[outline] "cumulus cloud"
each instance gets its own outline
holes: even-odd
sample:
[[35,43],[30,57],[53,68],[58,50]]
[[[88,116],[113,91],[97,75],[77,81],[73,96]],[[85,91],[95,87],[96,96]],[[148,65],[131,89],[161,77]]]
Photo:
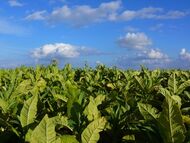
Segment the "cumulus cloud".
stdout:
[[140,65],[141,64],[151,67],[163,67],[165,66],[171,61],[167,54],[164,53],[159,49],[152,48],[152,42],[148,36],[144,33],[140,33],[138,32],[136,33],[128,33],[124,36],[119,38],[118,41],[119,46],[131,49],[131,50],[127,52],[131,52],[130,56],[128,56],[124,55],[118,58],[118,64],[123,67],[136,67]]
[[81,54],[77,51],[77,47],[73,45],[69,44],[61,43],[56,43],[54,44],[47,44],[42,46],[42,47],[35,49],[32,53],[32,57],[36,58],[37,59],[52,57],[52,58],[56,57],[69,58],[74,58],[79,56]]
[[87,5],[83,5],[72,7],[64,6],[60,8],[53,10],[49,16],[48,20],[51,22],[57,22],[70,23],[74,26],[85,26],[90,23],[103,21],[111,19],[110,20],[114,19],[114,15],[117,10],[119,9],[120,5],[120,1],[115,1],[113,2],[103,3],[97,8],[93,8]]
[[24,5],[22,3],[16,0],[9,0],[8,2],[11,7],[22,7]]
[[121,1],[110,1],[112,2],[102,3],[96,8],[92,7],[88,5],[81,5],[70,7],[66,5],[62,6],[63,7],[56,8],[52,11],[46,15],[44,15],[45,13],[45,11],[38,11],[31,14],[26,17],[26,19],[33,20],[45,20],[51,23],[67,23],[73,25],[71,26],[79,27],[88,25],[89,23],[93,23],[108,20],[114,20],[116,17],[116,12],[120,7]]
[[80,56],[94,56],[105,55],[109,53],[102,52],[97,50],[98,49],[83,47],[85,46],[76,46],[71,44],[65,43],[55,43],[53,44],[46,44],[40,47],[33,50],[32,53],[32,57],[36,59],[45,59],[60,58],[64,58],[71,59],[76,58]]
[[125,36],[121,36],[117,41],[119,46],[122,47],[134,50],[134,52],[138,52],[138,56],[142,58],[155,59],[164,59],[168,58],[168,56],[160,51],[160,49],[154,49],[149,47],[152,46],[152,42],[148,36],[144,33],[141,32],[133,33],[128,32]]
[[141,50],[146,48],[146,47],[151,45],[152,43],[150,39],[146,34],[138,32],[136,33],[132,33],[128,32],[125,36],[121,36],[117,41],[120,47],[128,48],[133,49]]
[[151,50],[144,51],[144,52],[148,58],[153,59],[166,59],[169,57],[167,55],[163,53],[158,49],[149,49]]
[[163,10],[162,8],[158,8],[148,7],[149,8],[145,8],[138,10],[126,10],[120,14],[119,19],[127,21],[132,20],[138,18],[147,19],[156,18],[154,17],[158,15],[156,14],[163,11]]
[[188,52],[184,47],[182,50],[181,48],[180,57],[181,59],[190,61],[190,52]]
[[157,16],[156,19],[176,19],[184,17],[189,13],[181,11],[174,10],[176,11],[168,11],[167,13],[160,15]]
[[[78,5],[72,6],[64,5],[61,7],[54,8],[53,10],[48,12],[47,12],[45,16],[44,13],[39,13],[43,11],[37,11],[25,17],[27,18],[25,19],[34,20],[46,20],[47,22],[55,24],[60,23],[66,23],[76,27],[80,27],[90,25],[88,24],[106,21],[128,21],[136,19],[156,19],[160,20],[169,19],[177,19],[182,18],[188,15],[188,13],[184,11],[181,11],[177,10],[167,11],[162,8],[154,7],[146,7],[141,9],[135,10],[124,9],[124,10],[121,9],[122,5],[122,1],[121,0],[117,0],[115,1],[105,2],[96,7],[93,7],[89,5]],[[35,14],[39,16],[36,16],[41,18],[36,18]]]
[[121,13],[118,18],[120,20],[129,21],[135,19],[176,19],[184,17],[188,14],[187,12],[179,11],[175,10],[177,11],[171,11],[165,12],[163,8],[147,7],[148,8],[143,8],[139,10],[126,10]]
[[117,58],[117,63],[116,63],[119,67],[124,68],[139,68],[139,65],[143,65],[147,66],[147,67],[152,69],[157,68],[168,68],[169,66],[172,67],[171,65],[173,62],[167,55],[163,53],[158,49],[151,49],[148,51],[139,51],[130,55],[124,55]]
[[37,11],[29,15],[24,19],[28,20],[44,20],[45,18],[45,14],[48,13],[44,10],[42,11]]
[[159,65],[168,63],[172,60],[168,57],[168,55],[162,52],[161,51],[160,49],[156,49],[150,48],[152,49],[147,49],[143,51],[139,51],[135,57],[135,60],[139,62],[141,64],[148,64]]

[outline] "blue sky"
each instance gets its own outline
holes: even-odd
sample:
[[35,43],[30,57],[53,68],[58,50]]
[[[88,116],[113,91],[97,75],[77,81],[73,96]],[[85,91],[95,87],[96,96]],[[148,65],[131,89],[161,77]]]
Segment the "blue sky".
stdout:
[[70,0],[39,0],[35,2],[31,0],[1,0],[0,9],[0,68],[15,67],[22,65],[32,66],[36,64],[47,64],[53,59],[57,59],[61,64],[70,63],[75,66],[83,66],[86,62],[91,66],[101,63],[111,66],[116,66],[120,68],[137,68],[142,64],[152,68],[182,68],[189,69],[190,65],[190,0],[161,0],[157,1],[153,0],[93,0],[95,1],[83,0],[78,1]]

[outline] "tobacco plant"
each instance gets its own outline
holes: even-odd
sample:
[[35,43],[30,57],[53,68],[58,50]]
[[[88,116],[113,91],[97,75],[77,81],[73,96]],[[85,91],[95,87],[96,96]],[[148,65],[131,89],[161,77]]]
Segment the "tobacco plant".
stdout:
[[55,62],[47,66],[27,67],[23,66],[13,69],[0,69],[0,143],[92,143],[103,143],[107,142],[112,143],[153,143],[186,143],[190,142],[190,71],[180,70],[160,70],[162,69],[149,70],[142,66],[140,70],[120,70],[115,67],[111,68],[103,65],[98,65],[95,69],[88,66],[81,68],[72,68],[69,64],[60,70]]

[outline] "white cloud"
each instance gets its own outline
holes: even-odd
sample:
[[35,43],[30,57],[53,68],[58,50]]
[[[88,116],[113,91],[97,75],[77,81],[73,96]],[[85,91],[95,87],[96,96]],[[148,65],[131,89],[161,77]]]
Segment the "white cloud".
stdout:
[[152,42],[148,36],[144,33],[136,32],[138,33],[132,33],[128,32],[125,36],[119,38],[118,41],[119,46],[122,47],[132,49],[133,51],[138,53],[137,57],[144,59],[151,59],[149,60],[156,59],[168,59],[168,56],[160,51],[160,49],[154,49],[149,47],[152,45]]
[[131,32],[128,33],[124,36],[119,38],[117,42],[118,42],[119,46],[127,48],[141,50],[146,48],[146,47],[151,45],[152,43],[151,41],[146,34],[137,32],[138,33],[129,33]]
[[45,18],[46,11],[44,10],[42,11],[37,11],[29,15],[24,19],[28,20],[44,20]]
[[110,1],[112,2],[102,3],[97,7],[95,8],[88,5],[81,5],[70,7],[66,5],[65,5],[62,7],[56,8],[46,16],[44,16],[44,11],[43,13],[39,13],[43,11],[41,11],[37,13],[37,17],[40,17],[40,19],[39,18],[35,18],[36,16],[36,12],[33,13],[27,16],[26,19],[34,20],[46,20],[51,23],[67,23],[72,25],[73,26],[78,27],[85,26],[91,23],[94,23],[102,21],[111,20],[115,20],[117,16],[117,11],[120,7],[121,3],[121,1]]
[[180,18],[185,17],[188,13],[181,11],[176,11],[178,10],[174,11],[169,11],[166,13],[162,15],[159,15],[155,18],[160,19],[176,19]]
[[47,44],[42,46],[42,47],[35,49],[32,53],[32,57],[36,58],[37,59],[52,57],[56,57],[69,58],[74,58],[79,56],[81,54],[77,51],[77,47],[73,45],[69,44],[61,43],[57,43],[53,44]]
[[158,49],[152,49],[148,50],[144,52],[148,58],[153,59],[166,59],[169,57],[167,55],[163,53]]
[[149,8],[145,8],[138,10],[126,10],[120,14],[119,19],[127,21],[139,18],[146,19],[150,19],[155,18],[156,14],[163,11],[163,10],[162,8],[158,8],[148,7]]
[[164,9],[160,8],[148,7],[147,8],[143,8],[139,10],[126,10],[121,13],[118,18],[119,20],[130,21],[128,20],[139,19],[176,19],[180,18],[185,17],[188,13],[181,11],[171,11],[165,12]]
[[190,61],[190,52],[188,52],[184,47],[182,50],[181,48],[180,57],[181,59]]
[[141,64],[143,64],[150,67],[163,67],[167,64],[171,62],[171,60],[168,56],[168,55],[160,51],[162,50],[159,49],[151,48],[152,42],[148,36],[146,34],[137,32],[138,33],[128,33],[124,36],[119,38],[118,42],[119,46],[124,47],[131,49],[132,50],[127,52],[130,53],[128,56],[125,55],[118,58],[118,64],[122,66],[123,67],[125,67],[126,64],[126,67],[131,66],[136,67],[140,65]]
[[127,21],[134,19],[136,16],[136,12],[131,10],[125,10],[119,17],[119,19]]
[[158,13],[160,13],[164,11],[162,8],[148,7],[147,8],[143,8],[139,10],[135,13],[137,13],[137,16],[139,16],[139,18],[147,19],[151,19],[156,17]]
[[146,49],[142,51],[138,51],[138,52],[135,58],[133,59],[137,61],[137,63],[142,64],[147,64],[160,65],[165,64],[171,62],[171,60],[168,56],[168,55],[160,51],[160,49],[156,49],[150,48],[152,49]]
[[115,12],[119,9],[120,5],[120,3],[119,1],[115,1],[113,2],[103,3],[97,8],[93,8],[87,5],[83,5],[72,7],[64,6],[60,8],[53,10],[49,16],[48,20],[52,22],[58,22],[69,23],[74,26],[85,26],[89,24],[90,23],[98,22],[106,20],[113,20],[115,16]]
[[56,43],[52,44],[46,44],[38,48],[34,49],[31,53],[32,54],[31,56],[36,59],[41,59],[64,58],[76,58],[80,56],[80,57],[85,56],[83,57],[89,56],[93,56],[106,55],[110,53],[107,53],[103,52],[96,50],[98,49],[83,47],[85,46],[76,46],[71,44],[65,43]]
[[108,12],[109,13],[115,12],[119,9],[121,5],[121,1],[117,0],[119,1],[113,1],[105,3],[101,3],[98,9],[96,10],[103,11],[106,13]]
[[136,53],[131,53],[131,55],[126,55],[120,56],[117,60],[117,65],[123,68],[139,68],[140,65],[144,65],[148,67],[149,68],[153,69],[158,68],[165,68],[169,67],[169,66],[172,62],[172,61],[167,55],[163,53],[158,49],[151,49],[148,51],[139,51]]
[[[92,23],[94,23],[106,21],[128,21],[136,19],[155,19],[159,20],[170,19],[175,19],[182,18],[188,15],[188,13],[183,11],[175,10],[171,11],[167,11],[162,8],[152,7],[146,7],[141,9],[135,10],[126,9],[122,10],[121,7],[122,2],[121,0],[117,0],[115,1],[105,2],[96,7],[93,7],[89,5],[78,5],[72,6],[64,5],[61,7],[54,8],[53,10],[48,12],[47,12],[45,16],[44,13],[39,13],[43,11],[38,11],[33,13],[28,16],[26,16],[26,19],[35,20],[44,20],[49,22],[50,23],[55,24],[60,23],[69,24],[75,27],[79,27],[86,26]],[[41,17],[39,18],[34,18],[36,17]],[[27,17],[31,17],[32,18],[27,18]]]
[[23,4],[16,0],[9,0],[8,2],[11,7],[22,7],[23,5]]

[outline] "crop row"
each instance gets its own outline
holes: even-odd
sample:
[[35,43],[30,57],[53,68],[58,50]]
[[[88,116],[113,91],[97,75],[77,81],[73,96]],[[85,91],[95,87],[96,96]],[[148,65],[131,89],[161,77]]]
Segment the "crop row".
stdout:
[[110,68],[100,65],[93,69],[87,66],[83,68],[73,68],[68,64],[63,69],[59,69],[55,63],[48,66],[22,67],[11,69],[0,69],[0,143],[23,143],[27,142],[34,143],[106,143],[153,143],[186,143],[190,142],[190,71],[176,70],[149,70],[144,67],[139,70],[122,70],[115,68]]

